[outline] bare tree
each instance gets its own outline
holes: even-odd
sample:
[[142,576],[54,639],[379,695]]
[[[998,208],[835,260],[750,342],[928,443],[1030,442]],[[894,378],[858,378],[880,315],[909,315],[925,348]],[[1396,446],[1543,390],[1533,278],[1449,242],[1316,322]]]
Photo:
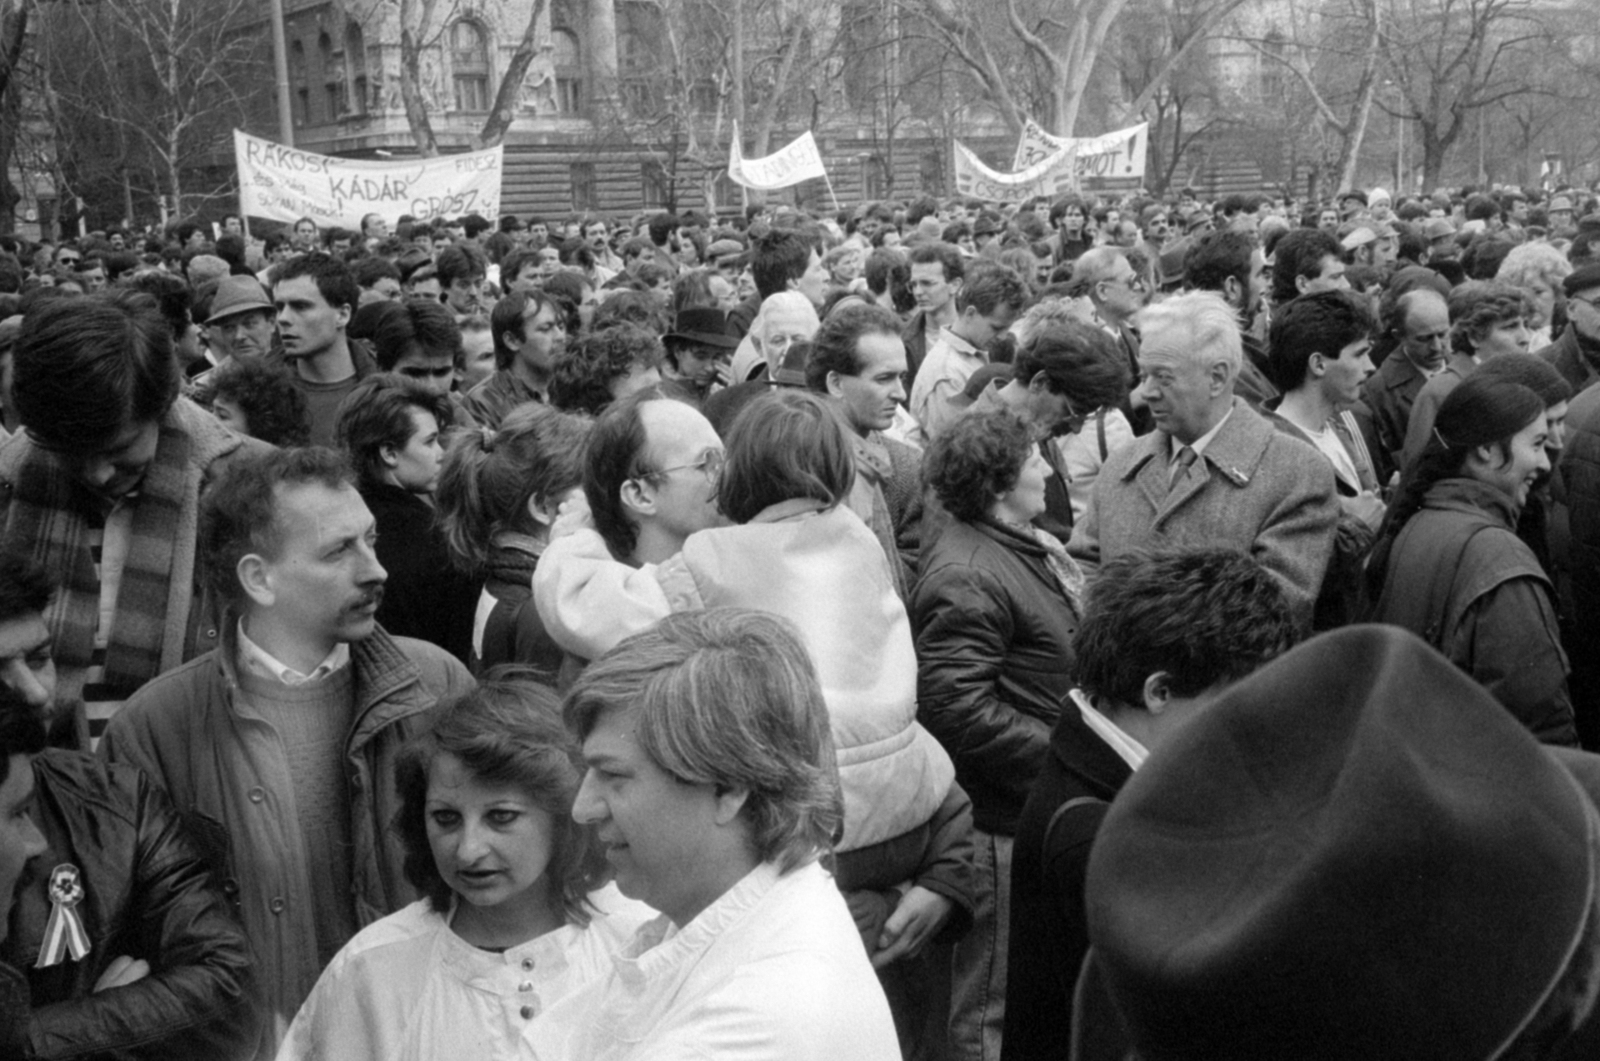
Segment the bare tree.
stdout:
[[1220,127],[1238,122],[1243,117],[1221,89],[1215,65],[1204,47],[1240,4],[1240,0],[1136,0],[1118,22],[1114,41],[1106,49],[1106,60],[1117,69],[1120,97],[1110,104],[1111,122],[1122,126],[1142,119],[1150,123],[1148,185],[1161,192],[1170,186],[1189,150]]
[[21,95],[21,69],[34,0],[20,0],[15,4],[0,5],[0,231],[8,232],[12,230],[15,209],[22,194],[10,181],[11,162],[17,156],[17,139],[22,122]]
[[1152,16],[1141,20],[1140,26],[1157,28],[1162,36],[1159,57],[1133,98],[1112,108],[1124,117],[1142,112],[1163,86],[1168,75],[1185,62],[1245,0],[1009,0],[904,0],[908,9],[925,22],[980,85],[1002,118],[1017,132],[1031,112],[1045,128],[1063,136],[1073,135],[1094,82],[1097,65],[1109,42],[1115,45],[1126,27],[1119,22],[1130,10]]
[[256,38],[235,30],[237,20],[254,10],[252,0],[104,0],[95,4],[52,4],[38,37],[48,78],[44,100],[56,118],[56,135],[79,167],[93,168],[95,159],[119,154],[121,166],[148,172],[151,186],[177,215],[186,212],[190,191],[185,182],[203,160],[230,153],[229,132],[244,113],[249,86],[270,86]]
[[[441,6],[441,0],[391,0],[396,3],[400,38],[400,94],[407,121],[420,154],[428,158],[438,154],[438,144],[423,87],[422,57],[428,49],[437,47],[448,26],[453,22],[459,5],[453,0]],[[538,43],[538,32],[548,6],[548,0],[534,0],[528,20],[503,70],[485,120],[473,139],[472,148],[481,149],[501,144],[517,114],[523,85],[534,60],[550,45]]]
[[1330,179],[1336,188],[1353,188],[1375,97],[1380,84],[1381,32],[1378,0],[1343,0],[1315,5],[1309,13],[1303,4],[1292,2],[1287,7],[1288,33],[1276,41],[1246,37],[1241,39],[1264,61],[1291,72],[1314,110],[1322,135],[1335,146],[1332,159],[1325,158],[1321,178]]
[[1403,5],[1387,0],[1380,8],[1380,46],[1386,72],[1398,87],[1399,101],[1392,104],[1380,96],[1376,105],[1400,120],[1415,123],[1423,155],[1423,181],[1428,188],[1439,185],[1446,158],[1483,109],[1532,90],[1528,72],[1551,45],[1550,34],[1532,0],[1419,0]]

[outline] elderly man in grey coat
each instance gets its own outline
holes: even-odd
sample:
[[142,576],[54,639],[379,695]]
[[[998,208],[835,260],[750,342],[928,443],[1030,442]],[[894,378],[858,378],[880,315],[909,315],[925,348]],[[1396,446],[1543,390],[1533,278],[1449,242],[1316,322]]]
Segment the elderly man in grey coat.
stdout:
[[1142,392],[1158,429],[1113,452],[1098,477],[1085,516],[1075,527],[1068,551],[1089,567],[1134,549],[1235,548],[1250,555],[1280,580],[1302,624],[1307,625],[1332,551],[1338,510],[1331,466],[1308,444],[1280,433],[1233,394],[1243,346],[1235,313],[1219,295],[1201,292],[1175,297],[1145,309],[1136,317],[1142,340],[1139,362]]

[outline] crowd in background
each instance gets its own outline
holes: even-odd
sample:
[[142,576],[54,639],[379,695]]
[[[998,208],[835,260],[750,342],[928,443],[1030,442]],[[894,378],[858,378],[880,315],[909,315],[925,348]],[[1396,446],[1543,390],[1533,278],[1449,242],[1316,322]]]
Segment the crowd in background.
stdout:
[[1068,1057],[1588,1057],[1600,984],[1600,622],[1600,201],[1587,190],[1456,189],[1399,197],[1377,187],[1314,202],[1272,194],[1074,194],[1017,204],[925,196],[828,213],[755,205],[733,214],[362,220],[358,230],[299,220],[254,239],[238,216],[37,243],[0,235],[0,501],[0,889],[13,903],[0,948],[0,1045],[20,1056],[1046,1059]]

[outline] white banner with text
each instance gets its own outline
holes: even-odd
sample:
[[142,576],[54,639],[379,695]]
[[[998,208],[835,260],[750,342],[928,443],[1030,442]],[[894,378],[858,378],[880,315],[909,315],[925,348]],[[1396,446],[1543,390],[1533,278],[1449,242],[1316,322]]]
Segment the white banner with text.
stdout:
[[1023,171],[1066,150],[1072,151],[1074,177],[1080,180],[1087,178],[1110,178],[1144,180],[1148,144],[1148,122],[1094,137],[1058,137],[1048,133],[1030,118],[1025,124],[1013,161],[1012,170]]
[[774,190],[792,186],[810,179],[826,179],[826,171],[818,147],[812,133],[808,131],[778,151],[760,158],[748,159],[742,156],[738,127],[734,124],[728,171],[730,179],[745,187],[758,190]]
[[393,225],[405,214],[419,221],[476,214],[492,221],[499,216],[504,148],[433,157],[374,161],[334,158],[282,145],[235,130],[234,136],[241,191],[241,212],[247,216],[289,222],[308,216],[321,227],[336,225],[356,229],[365,215],[377,214]]
[[1015,173],[1002,173],[989,167],[972,151],[958,141],[954,141],[954,173],[956,189],[960,194],[990,201],[1021,202],[1037,197],[1053,198],[1074,188],[1072,151],[1065,148]]

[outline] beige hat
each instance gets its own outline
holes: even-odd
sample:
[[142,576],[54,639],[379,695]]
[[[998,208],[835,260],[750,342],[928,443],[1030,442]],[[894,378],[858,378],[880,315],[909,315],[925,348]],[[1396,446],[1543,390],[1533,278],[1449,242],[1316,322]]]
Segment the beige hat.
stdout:
[[219,282],[211,303],[211,313],[204,323],[210,325],[239,314],[260,310],[272,311],[275,307],[267,297],[261,284],[254,277],[238,275],[224,277]]
[[1360,225],[1353,230],[1341,240],[1341,246],[1346,250],[1353,250],[1375,241],[1379,238],[1376,232],[1370,227],[1366,225]]

